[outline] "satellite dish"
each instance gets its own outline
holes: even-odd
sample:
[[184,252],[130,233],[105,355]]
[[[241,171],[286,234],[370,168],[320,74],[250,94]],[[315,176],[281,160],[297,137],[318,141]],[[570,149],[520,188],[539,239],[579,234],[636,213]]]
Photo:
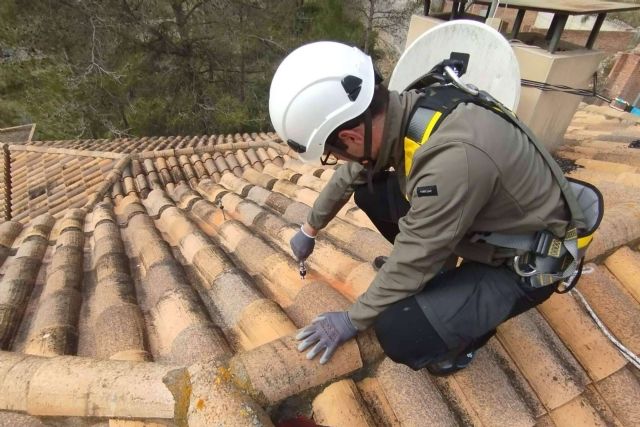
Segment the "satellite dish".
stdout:
[[440,24],[425,32],[412,43],[401,56],[392,74],[388,89],[400,92],[409,88],[427,74],[431,69],[442,61],[454,57],[464,57],[468,55],[468,63],[466,73],[460,78],[464,83],[473,85],[487,92],[511,110],[515,110],[519,101],[521,86],[519,66],[515,55],[509,43],[499,32],[487,25],[472,20],[456,20]]

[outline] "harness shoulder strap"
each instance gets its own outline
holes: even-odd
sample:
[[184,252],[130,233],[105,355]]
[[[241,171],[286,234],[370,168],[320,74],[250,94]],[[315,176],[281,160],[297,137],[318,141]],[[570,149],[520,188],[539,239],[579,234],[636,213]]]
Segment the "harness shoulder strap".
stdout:
[[549,167],[561,191],[570,211],[572,224],[578,228],[585,229],[586,225],[584,214],[569,183],[564,174],[549,152],[538,140],[530,129],[512,112],[486,92],[480,91],[479,95],[475,96],[463,91],[452,85],[444,86],[431,86],[424,89],[424,95],[418,101],[415,106],[405,134],[405,173],[408,177],[415,151],[428,140],[431,135],[451,112],[461,103],[472,103],[494,112],[524,132]]
[[[538,140],[528,127],[518,119],[516,115],[487,93],[482,91],[477,95],[472,95],[452,85],[431,86],[424,89],[424,96],[416,103],[405,133],[405,174],[409,176],[415,151],[421,146],[426,143],[431,135],[451,112],[461,103],[471,103],[490,110],[521,130],[534,146],[550,169],[555,180],[560,188],[571,215],[571,221],[564,237],[559,239],[547,232],[541,232],[529,235],[508,235],[497,233],[490,233],[482,238],[485,242],[498,246],[507,247],[520,250],[523,254],[525,261],[531,256],[536,259],[533,271],[517,273],[530,278],[530,283],[535,287],[544,286],[569,277],[575,272],[583,254],[579,249],[577,228],[584,230],[589,229],[584,211],[564,174],[549,152]],[[519,255],[514,260],[514,267],[519,269]]]
[[481,91],[479,98],[493,106],[493,110],[500,113],[501,116],[523,131],[550,168],[553,175],[561,190],[570,211],[573,225],[579,228],[583,229],[587,228],[583,211],[567,179],[559,166],[550,153],[539,141],[530,129],[517,116],[488,94],[488,93]]
[[408,176],[410,172],[416,150],[427,142],[432,134],[438,127],[444,118],[461,103],[469,101],[468,97],[469,95],[452,86],[431,86],[424,89],[424,95],[418,100],[411,113],[405,133],[404,145],[405,159],[405,175]]

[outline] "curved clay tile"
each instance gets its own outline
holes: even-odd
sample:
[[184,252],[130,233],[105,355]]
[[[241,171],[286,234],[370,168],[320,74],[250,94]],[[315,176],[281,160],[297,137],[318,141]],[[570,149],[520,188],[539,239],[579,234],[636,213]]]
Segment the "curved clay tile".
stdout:
[[269,164],[264,167],[263,172],[272,176],[275,178],[288,180],[296,184],[299,178],[300,178],[301,174],[295,171],[288,169],[284,169],[274,164]]
[[497,339],[493,338],[481,349],[476,352],[472,366],[438,382],[450,385],[449,405],[453,407],[455,413],[465,414],[467,418],[477,420],[472,424],[489,425],[534,425],[537,419],[545,413],[545,408],[529,384],[527,379],[520,372],[508,353]]
[[587,251],[586,257],[586,261],[591,261],[629,242],[640,238],[640,205],[636,203],[623,203],[615,206],[606,208],[604,217],[599,227],[594,234],[594,239]]
[[640,304],[640,253],[634,251],[627,246],[623,246],[605,260],[605,266],[613,273],[616,278]]
[[172,180],[175,185],[181,182],[185,181],[185,176],[176,157],[171,155],[167,160],[170,172],[172,176]]
[[249,149],[245,151],[245,154],[252,167],[259,171],[262,171],[263,167],[263,166],[260,162],[260,160],[257,155],[257,154],[253,148],[249,148]]
[[122,233],[131,246],[130,258],[137,258],[142,264],[144,273],[141,279],[141,304],[150,330],[150,348],[155,360],[177,363],[189,364],[209,358],[229,354],[229,350],[225,341],[211,322],[182,268],[174,258],[170,249],[136,197],[126,197],[118,208],[119,214],[119,222],[128,224]]
[[156,171],[155,166],[152,159],[144,159],[143,166],[151,189],[155,189],[162,188],[162,183],[158,174]]
[[336,426],[340,425],[356,427],[373,427],[377,426],[353,380],[347,379],[332,384],[324,389],[313,401],[312,405],[314,420],[321,425]]
[[184,175],[187,181],[192,181],[195,176],[195,172],[190,162],[189,157],[185,155],[180,155],[178,161],[179,159],[180,168],[181,166]]
[[22,230],[22,224],[18,222],[14,221],[7,221],[0,224],[0,266],[3,264],[11,252],[11,248],[15,240],[18,236]]
[[238,150],[234,152],[234,154],[239,166],[243,171],[250,167],[250,165],[249,161],[246,156],[244,151],[242,150]]
[[[0,366],[4,372],[12,370],[13,388],[3,390],[6,394],[2,400],[13,410],[40,416],[57,415],[93,417],[124,417],[173,419],[176,403],[170,387],[175,381],[170,372],[178,373],[177,367],[148,363],[117,361],[102,361],[86,358],[67,356],[48,358],[0,353]],[[182,378],[188,375],[184,372]]]
[[84,302],[87,308],[86,331],[81,336],[79,355],[92,356],[100,359],[149,361],[150,355],[145,346],[145,329],[143,316],[137,302],[133,279],[130,274],[129,263],[116,221],[110,204],[98,204],[92,215],[93,234],[90,242],[93,273],[95,278],[88,300]]
[[170,183],[173,183],[173,179],[169,170],[166,159],[162,157],[159,157],[155,159],[156,161],[156,167],[162,181],[163,187]]
[[572,294],[554,294],[551,298],[537,307],[558,335],[568,347],[593,380],[597,381],[607,377],[622,368],[627,362],[613,345],[597,327],[591,318]]
[[358,390],[362,399],[367,405],[370,412],[374,419],[378,421],[377,425],[381,425],[393,427],[399,427],[401,426],[393,411],[393,410],[380,385],[377,378],[373,377],[368,377],[357,382]]
[[[224,324],[223,330],[230,341],[235,343],[237,348],[245,350],[251,349],[285,335],[292,333],[297,329],[273,301],[265,299],[255,289],[248,276],[234,265],[223,250],[211,243],[204,233],[194,224],[189,221],[184,213],[175,207],[170,199],[159,191],[153,191],[146,203],[165,207],[162,211],[159,221],[161,227],[179,247],[187,263],[194,266],[203,280],[204,294],[201,294],[205,302],[210,301],[221,316]],[[184,195],[186,189],[183,183],[178,191]]]
[[0,349],[9,349],[20,322],[32,290],[48,244],[48,238],[55,221],[53,216],[45,214],[33,220],[24,233],[16,255],[7,261],[7,270],[0,283],[0,332]]
[[170,138],[164,137],[160,137],[156,142],[154,147],[151,148],[155,151],[163,150],[170,147],[171,143]]
[[233,152],[229,151],[224,154],[224,158],[230,169],[233,174],[237,176],[242,176],[242,169],[239,164],[238,160],[235,157]]
[[215,182],[218,182],[221,178],[221,174],[218,170],[216,165],[210,153],[204,153],[202,157],[206,169],[208,173]]
[[134,181],[132,175],[130,166],[128,166],[123,170],[122,177],[123,190],[125,196],[132,195],[136,194],[136,190]]
[[187,146],[187,141],[188,143],[189,136],[179,136],[174,139],[171,144],[172,148],[177,149],[183,148]]
[[267,174],[261,173],[254,169],[247,169],[242,175],[241,177],[252,184],[257,185],[264,188],[268,190],[272,189],[274,185],[278,180],[272,176]]
[[284,160],[281,154],[277,152],[274,148],[270,147],[267,148],[267,153],[269,157],[273,162],[276,166],[282,167],[284,164]]
[[561,407],[552,410],[549,414],[551,419],[555,425],[563,426],[564,425],[621,425],[612,412],[603,403],[600,396],[595,392],[588,390]]
[[190,158],[191,164],[193,164],[193,166],[196,176],[198,179],[209,178],[209,174],[204,164],[203,160],[199,155],[193,154]]
[[256,149],[256,153],[260,161],[263,165],[263,166],[267,164],[272,162],[271,158],[268,155],[265,149],[261,147],[260,147]]
[[22,352],[29,354],[41,356],[51,356],[69,354],[75,354],[78,340],[77,324],[82,298],[81,289],[83,273],[83,261],[84,239],[83,225],[86,212],[82,210],[70,210],[60,222],[61,232],[57,240],[52,259],[47,271],[47,277],[46,282],[38,301],[38,305],[29,328],[27,339]]
[[637,397],[640,393],[640,382],[637,377],[632,371],[634,367],[627,367],[604,379],[595,384],[595,388],[599,394],[605,398],[607,404],[611,409],[622,424],[631,426],[635,424],[640,417],[640,408],[637,404]]
[[244,384],[252,397],[259,403],[266,405],[271,405],[279,402],[286,398],[327,382],[334,378],[347,375],[361,368],[362,364],[357,346],[353,340],[342,345],[335,353],[330,361],[323,365],[313,361],[309,361],[304,353],[297,350],[297,341],[292,337],[284,337],[249,351],[237,354],[230,360],[229,369],[240,383]]
[[425,426],[430,425],[453,426],[461,424],[447,406],[446,402],[431,378],[424,370],[414,371],[407,367],[393,362],[386,357],[376,370],[375,375],[382,392],[390,405],[396,418],[401,425]]
[[604,266],[589,266],[594,268],[590,274],[583,274],[580,280],[579,289],[595,312],[618,340],[635,354],[640,354],[640,336],[637,332],[640,327],[640,305],[613,274]]
[[228,170],[229,172],[230,168],[225,159],[220,153],[217,152],[212,155],[217,171],[220,173],[221,176],[225,174]]
[[120,180],[119,180],[114,183],[112,188],[111,191],[111,196],[114,201],[119,202],[124,196],[122,185]]
[[553,409],[560,407],[582,393],[585,387],[590,381],[586,373],[548,324],[536,310],[531,310],[516,317],[501,325],[498,329],[498,337],[516,363],[518,367],[524,374],[546,408]]

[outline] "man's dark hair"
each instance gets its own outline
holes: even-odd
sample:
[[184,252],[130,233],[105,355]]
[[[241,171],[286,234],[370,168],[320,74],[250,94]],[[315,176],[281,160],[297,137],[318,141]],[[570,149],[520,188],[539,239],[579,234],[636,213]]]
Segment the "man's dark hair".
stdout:
[[[389,91],[384,85],[379,84],[375,87],[373,96],[368,108],[371,112],[371,116],[374,117],[383,112],[387,106],[389,98]],[[338,148],[345,149],[347,148],[341,142],[338,137],[339,132],[346,129],[352,129],[364,122],[364,111],[363,113],[337,127],[329,136],[326,141],[327,145]]]

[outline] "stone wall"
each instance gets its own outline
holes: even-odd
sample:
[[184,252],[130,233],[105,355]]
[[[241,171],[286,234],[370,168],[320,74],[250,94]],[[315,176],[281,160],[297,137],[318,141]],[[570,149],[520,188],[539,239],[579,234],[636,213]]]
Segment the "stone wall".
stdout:
[[[611,71],[608,77],[608,91],[612,97],[620,97],[631,103],[640,97],[640,51],[637,49],[632,52],[621,53]],[[640,103],[639,101],[636,106]]]

